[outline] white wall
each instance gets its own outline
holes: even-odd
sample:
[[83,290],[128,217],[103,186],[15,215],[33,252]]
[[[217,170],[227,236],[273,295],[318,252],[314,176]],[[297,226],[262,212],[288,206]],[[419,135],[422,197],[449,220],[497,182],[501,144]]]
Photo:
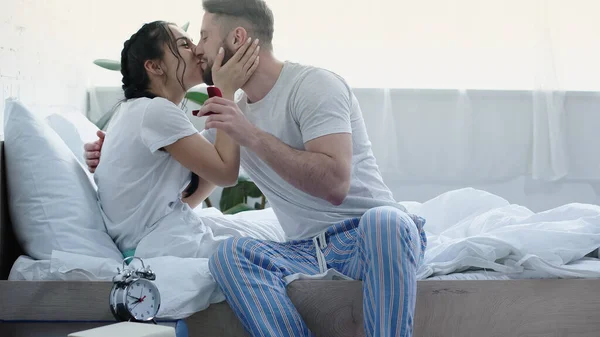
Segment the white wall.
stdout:
[[84,108],[87,71],[84,60],[87,49],[81,44],[87,36],[81,27],[85,27],[89,18],[74,13],[85,13],[84,2],[72,1],[40,1],[10,0],[3,2],[0,14],[0,85],[2,89],[0,107],[3,114],[5,97],[14,96],[19,97],[32,107],[58,107],[72,110]]
[[[275,51],[282,58],[324,66],[341,74],[355,87],[436,88],[465,89],[548,89],[600,91],[600,46],[598,42],[600,2],[595,0],[507,0],[503,1],[387,0],[305,0],[301,1],[267,0],[275,15]],[[202,14],[201,0],[180,0],[171,3],[160,0],[4,0],[0,13],[0,81],[1,93],[0,112],[6,96],[19,96],[28,103],[73,109],[84,109],[86,87],[120,85],[120,74],[102,69],[91,63],[96,58],[118,59],[124,41],[145,22],[161,19],[181,24],[191,21],[189,32],[198,40]]]
[[4,0],[0,12],[0,115],[3,121],[4,103],[5,98],[12,96],[18,97],[31,107],[44,114],[51,109],[56,109],[85,112],[87,88],[93,86],[119,86],[121,80],[120,73],[106,70],[93,64],[93,60],[98,58],[119,59],[122,43],[145,22],[161,19],[181,24],[191,20],[190,30],[198,33],[202,12],[200,0],[178,0],[175,6],[169,8],[164,1],[151,0],[137,1],[127,1],[107,0],[100,1],[82,0]]
[[[567,90],[600,91],[600,46],[598,42],[600,2],[596,0],[515,0],[493,1],[464,0],[458,1],[434,0],[326,0],[267,0],[275,15],[275,51],[282,58],[328,67],[346,77],[353,87],[369,87],[528,90],[541,88]],[[85,87],[90,86],[112,86],[121,84],[119,73],[107,71],[91,64],[95,58],[118,59],[123,42],[145,22],[161,19],[181,24],[191,21],[189,32],[198,40],[202,14],[201,0],[179,0],[171,3],[160,0],[4,0],[0,14],[0,85],[3,98],[11,95],[20,96],[25,102],[83,110]]]
[[276,15],[275,48],[282,57],[327,67],[341,74],[348,79],[353,87],[388,87],[401,88],[530,90],[543,86],[571,90],[600,90],[600,47],[598,43],[600,0],[505,0],[499,1],[465,0],[304,0],[300,1],[280,0],[267,0]]

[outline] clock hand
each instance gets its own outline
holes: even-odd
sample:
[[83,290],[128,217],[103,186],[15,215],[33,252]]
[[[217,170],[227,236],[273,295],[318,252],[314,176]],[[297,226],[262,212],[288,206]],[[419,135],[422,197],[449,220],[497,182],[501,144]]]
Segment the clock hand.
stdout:
[[128,295],[128,297],[130,297],[136,300],[136,301],[140,301],[140,298],[132,296],[133,295]]

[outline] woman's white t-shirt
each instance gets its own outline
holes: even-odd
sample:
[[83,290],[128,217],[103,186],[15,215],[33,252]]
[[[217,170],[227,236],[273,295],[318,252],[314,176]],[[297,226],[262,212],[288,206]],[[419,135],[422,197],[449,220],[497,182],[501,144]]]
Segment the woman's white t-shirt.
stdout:
[[184,112],[175,104],[163,98],[139,98],[126,101],[121,104],[110,123],[102,149],[101,159],[94,176],[98,189],[98,198],[108,232],[121,251],[135,249],[142,237],[148,233],[157,222],[170,213],[190,181],[191,171],[187,169],[166,152],[162,148],[175,142],[180,139],[198,132]]

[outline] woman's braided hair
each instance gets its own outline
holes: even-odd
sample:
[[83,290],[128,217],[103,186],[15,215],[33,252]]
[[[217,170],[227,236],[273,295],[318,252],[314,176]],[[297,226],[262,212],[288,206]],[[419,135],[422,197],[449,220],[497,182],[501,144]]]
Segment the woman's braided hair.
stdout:
[[149,59],[159,59],[163,57],[164,52],[158,37],[160,27],[168,24],[161,21],[154,21],[143,25],[138,32],[134,33],[124,44],[121,55],[122,88],[126,99],[130,99],[144,97],[153,98],[157,96],[148,91],[150,84],[150,79],[144,67],[144,62]]
[[[129,40],[125,41],[121,54],[122,90],[123,88],[125,100],[144,97],[152,99],[158,96],[150,91],[150,79],[144,65],[145,61],[155,59],[163,59],[166,44],[168,48],[178,60],[176,74],[182,63],[184,67],[183,72],[184,74],[186,65],[178,49],[175,39],[170,31],[168,27],[171,23],[163,21],[155,21],[153,22],[144,24],[136,33],[131,36]],[[184,196],[190,196],[197,190],[199,183],[199,176],[192,172],[191,177],[191,181],[188,187],[184,192]],[[183,79],[178,78],[180,84],[184,89]]]

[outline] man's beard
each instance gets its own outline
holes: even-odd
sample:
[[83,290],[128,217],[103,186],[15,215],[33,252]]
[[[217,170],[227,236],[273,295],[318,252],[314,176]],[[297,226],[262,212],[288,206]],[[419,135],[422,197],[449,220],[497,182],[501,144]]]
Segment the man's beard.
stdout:
[[[203,77],[204,82],[208,85],[213,86],[214,84],[212,76],[212,68],[214,64],[214,61],[209,64],[207,61],[206,66],[206,68],[204,72]],[[228,48],[229,47],[223,46],[224,50],[224,55],[223,60],[221,66],[225,65],[233,56],[234,54],[235,53]]]

